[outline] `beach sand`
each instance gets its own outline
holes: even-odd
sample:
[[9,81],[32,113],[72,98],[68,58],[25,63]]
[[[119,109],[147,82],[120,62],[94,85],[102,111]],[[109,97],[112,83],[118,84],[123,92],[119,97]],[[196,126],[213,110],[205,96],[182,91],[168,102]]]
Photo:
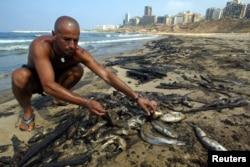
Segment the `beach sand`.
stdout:
[[[248,103],[250,99],[250,34],[237,34],[231,33],[229,34],[162,34],[162,39],[150,42],[142,48],[134,51],[113,55],[109,58],[101,61],[104,66],[111,62],[115,62],[126,57],[142,57],[145,66],[163,67],[166,69],[173,69],[166,72],[166,76],[152,79],[142,82],[137,79],[127,76],[128,69],[124,68],[124,64],[116,63],[105,68],[112,71],[133,89],[140,92],[158,92],[167,95],[171,95],[176,94],[190,97],[195,108],[202,106],[198,101],[210,103],[219,99],[232,97],[242,98]],[[152,145],[142,140],[139,133],[133,136],[126,136],[127,140],[134,140],[133,144],[127,144],[127,148],[117,155],[111,158],[103,158],[97,162],[93,160],[86,166],[141,166],[145,167],[168,166],[207,166],[207,157],[208,151],[199,141],[192,128],[188,123],[194,123],[198,125],[212,138],[220,143],[229,150],[236,150],[243,151],[250,150],[250,114],[249,112],[250,108],[249,104],[247,105],[231,108],[193,112],[184,112],[186,118],[178,123],[169,124],[180,136],[180,138],[188,141],[186,146],[170,145],[160,146],[156,145]],[[7,156],[13,156],[14,152],[11,140],[14,134],[20,140],[26,143],[38,131],[46,131],[55,127],[50,117],[54,114],[64,110],[70,110],[79,106],[69,105],[65,107],[51,107],[51,96],[42,97],[38,95],[33,95],[32,102],[36,116],[36,127],[34,131],[30,132],[21,132],[18,127],[22,113],[20,108],[11,91],[9,90],[1,93],[0,98],[1,111],[0,120],[0,146],[6,146],[6,149],[0,151],[0,157]],[[115,90],[105,83],[87,69],[85,67],[85,74],[81,81],[73,88],[74,92],[84,96],[97,92],[111,94]],[[212,81],[217,89],[211,89],[197,85],[196,80],[202,81],[201,76],[207,76],[213,79]],[[175,89],[165,88],[156,88],[162,83],[179,83],[185,85],[195,85],[195,88],[179,88]],[[132,67],[138,65],[140,61],[127,61],[125,67]],[[183,106],[177,105],[176,108],[185,110]],[[184,76],[190,79],[185,81]]]

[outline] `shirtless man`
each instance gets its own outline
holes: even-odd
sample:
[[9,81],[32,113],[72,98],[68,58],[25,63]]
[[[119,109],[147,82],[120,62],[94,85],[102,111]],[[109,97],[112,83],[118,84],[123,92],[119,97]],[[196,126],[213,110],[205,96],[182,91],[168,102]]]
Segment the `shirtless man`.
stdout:
[[52,36],[42,36],[34,39],[29,48],[28,63],[21,68],[14,71],[12,75],[12,90],[16,98],[23,110],[24,114],[20,125],[20,129],[26,131],[30,131],[34,129],[35,123],[34,121],[35,117],[31,104],[31,98],[33,93],[42,93],[44,92],[54,97],[52,102],[55,104],[63,102],[67,102],[88,108],[89,111],[100,116],[105,115],[108,111],[103,108],[99,102],[85,98],[77,94],[71,92],[70,90],[81,78],[83,74],[83,69],[81,65],[82,63],[91,70],[108,84],[133,99],[137,101],[138,105],[144,110],[147,115],[149,115],[156,110],[157,103],[141,97],[120,79],[100,65],[89,52],[79,46],[78,44],[80,32],[80,28],[78,22],[73,18],[66,16],[61,16],[56,21],[54,27],[54,31],[52,31]]

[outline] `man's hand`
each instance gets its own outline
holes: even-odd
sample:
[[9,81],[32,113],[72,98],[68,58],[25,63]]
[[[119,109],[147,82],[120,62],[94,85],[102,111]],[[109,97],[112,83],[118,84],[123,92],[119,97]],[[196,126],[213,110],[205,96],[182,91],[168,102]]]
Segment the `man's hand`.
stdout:
[[148,116],[149,116],[155,112],[157,107],[157,102],[153,101],[151,101],[147,99],[140,97],[137,102],[138,102],[139,106],[145,111]]
[[101,116],[105,115],[108,111],[104,109],[100,103],[94,100],[90,100],[90,98],[85,105],[86,105],[86,106],[89,110],[91,112],[99,116]]

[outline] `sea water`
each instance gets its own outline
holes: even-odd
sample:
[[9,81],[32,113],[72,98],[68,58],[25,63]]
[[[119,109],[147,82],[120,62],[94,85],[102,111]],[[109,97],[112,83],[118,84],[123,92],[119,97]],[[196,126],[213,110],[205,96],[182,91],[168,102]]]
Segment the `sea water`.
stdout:
[[[51,35],[51,31],[15,31],[11,32],[0,32],[0,91],[11,88],[11,75],[12,71],[18,68],[27,63],[27,58],[28,50],[29,46],[33,39],[39,36],[46,35]],[[131,50],[138,49],[144,42],[153,38],[157,37],[157,35],[147,34],[143,34],[131,33],[133,34],[113,33],[95,32],[87,31],[81,31],[80,38],[78,44],[82,47],[89,51],[97,60],[118,53]]]

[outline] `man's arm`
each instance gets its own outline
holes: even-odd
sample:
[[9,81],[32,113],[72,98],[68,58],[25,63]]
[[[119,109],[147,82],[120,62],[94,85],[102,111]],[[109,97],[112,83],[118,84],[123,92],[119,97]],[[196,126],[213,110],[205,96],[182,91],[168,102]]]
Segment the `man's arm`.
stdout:
[[89,52],[85,51],[85,60],[84,64],[92,71],[105,81],[105,82],[119,91],[120,91],[129,97],[133,98],[131,99],[136,99],[137,97],[137,93],[132,90],[128,85],[115,75],[109,71],[105,69],[102,65],[97,62]]
[[138,98],[138,94],[132,89],[124,82],[119,78],[112,73],[107,70],[95,60],[91,54],[87,52],[85,52],[85,59],[84,64],[89,68],[101,78],[108,84],[115,88],[116,90],[120,91],[133,99],[137,100],[138,103],[149,116],[150,114],[150,113],[155,111],[157,106],[157,103],[144,98]]
[[62,86],[55,82],[55,76],[53,68],[49,58],[51,53],[50,54],[51,50],[49,43],[44,41],[39,40],[35,40],[31,45],[30,52],[30,54],[32,54],[34,64],[38,74],[41,84],[43,88],[44,92],[53,96],[77,105],[82,105],[84,100],[83,98],[73,93],[66,89]]
[[51,49],[49,44],[45,43],[41,44],[40,45],[41,41],[34,41],[31,46],[30,54],[34,55],[33,56],[33,60],[42,85],[44,91],[52,96],[59,98],[62,100],[81,106],[87,107],[88,108],[90,112],[92,112],[97,115],[101,116],[106,114],[108,112],[101,105],[101,104],[94,100],[89,100],[69,91],[62,86],[55,82],[55,76],[53,68],[49,58]]

